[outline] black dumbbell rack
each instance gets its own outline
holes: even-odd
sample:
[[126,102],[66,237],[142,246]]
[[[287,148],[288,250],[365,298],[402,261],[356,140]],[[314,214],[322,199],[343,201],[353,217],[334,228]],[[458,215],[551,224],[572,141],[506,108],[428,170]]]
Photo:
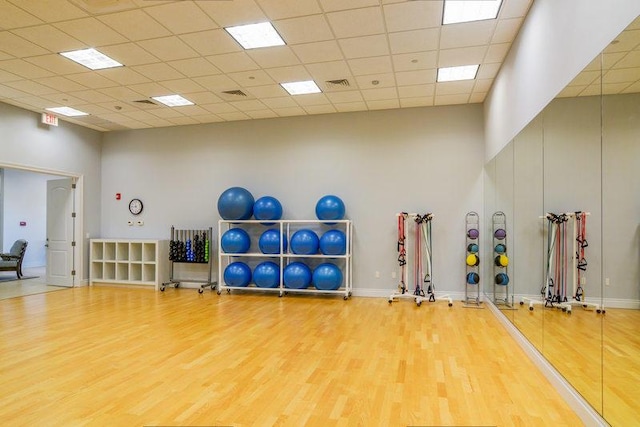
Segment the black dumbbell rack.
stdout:
[[[172,225],[169,246],[170,276],[169,282],[163,283],[159,288],[163,292],[166,286],[171,285],[176,289],[182,282],[195,283],[200,284],[198,292],[203,294],[204,288],[209,287],[213,290],[216,288],[218,282],[212,281],[212,264],[213,256],[212,252],[214,245],[212,238],[212,226],[205,230],[187,229],[176,229]],[[177,278],[175,275],[175,263],[196,264],[200,264],[207,265],[207,279]]]

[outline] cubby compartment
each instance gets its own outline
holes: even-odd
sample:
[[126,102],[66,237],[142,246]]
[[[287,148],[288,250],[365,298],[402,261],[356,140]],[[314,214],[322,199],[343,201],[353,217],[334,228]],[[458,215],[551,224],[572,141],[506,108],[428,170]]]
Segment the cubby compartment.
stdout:
[[145,282],[156,282],[156,271],[155,264],[143,264],[142,267],[142,281]]
[[156,262],[156,245],[151,243],[143,243],[142,246],[142,260],[145,262]]
[[108,261],[112,261],[116,259],[116,243],[114,242],[104,242],[104,255],[103,259]]
[[129,246],[129,260],[133,262],[141,262],[143,259],[142,254],[142,250],[143,244],[141,243],[136,243],[132,242]]
[[116,280],[116,263],[114,262],[105,262],[104,265],[104,274],[102,278],[106,281],[112,281]]
[[104,266],[103,262],[97,262],[95,261],[91,263],[91,277],[92,277],[98,280],[102,279],[104,276]]
[[102,242],[92,242],[91,247],[91,258],[94,260],[103,260],[104,258],[104,243]]
[[129,280],[132,281],[142,281],[142,264],[138,263],[132,263],[130,264],[129,265]]

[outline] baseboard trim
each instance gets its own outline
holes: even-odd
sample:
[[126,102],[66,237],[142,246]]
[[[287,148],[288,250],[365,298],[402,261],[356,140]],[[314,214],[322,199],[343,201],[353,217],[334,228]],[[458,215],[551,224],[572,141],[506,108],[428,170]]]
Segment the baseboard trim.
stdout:
[[557,390],[566,402],[574,411],[587,427],[611,427],[597,412],[564,378],[547,360],[522,334],[504,315],[496,306],[489,301],[487,305],[494,315],[524,351],[530,359],[534,363]]

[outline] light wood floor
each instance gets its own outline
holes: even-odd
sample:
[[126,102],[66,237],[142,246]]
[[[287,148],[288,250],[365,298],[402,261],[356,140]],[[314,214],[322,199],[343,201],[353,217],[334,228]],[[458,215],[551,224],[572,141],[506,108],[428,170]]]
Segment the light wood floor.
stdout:
[[451,309],[444,303],[416,305],[406,300],[389,305],[385,298],[343,298],[246,294],[218,295],[210,290],[201,295],[189,289],[169,289],[164,292],[106,287],[85,287],[0,301],[0,426],[141,426],[145,425],[340,426],[473,425],[484,426],[578,426],[583,424],[488,310],[465,309],[457,302]]
[[46,271],[45,267],[23,268],[24,277],[38,276],[36,278],[16,280],[16,276],[15,272],[2,272],[2,278],[7,278],[12,279],[9,281],[0,281],[0,299],[4,299],[55,291],[65,289],[64,287],[51,286],[46,284]]

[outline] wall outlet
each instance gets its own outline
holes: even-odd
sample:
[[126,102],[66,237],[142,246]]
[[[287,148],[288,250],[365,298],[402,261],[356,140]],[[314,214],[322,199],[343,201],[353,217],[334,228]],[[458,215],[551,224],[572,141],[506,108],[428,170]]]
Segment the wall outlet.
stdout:
[[609,278],[605,278],[605,286],[610,286],[610,280]]
[[142,220],[138,220],[137,223],[138,226],[142,226],[144,225],[144,221]]
[[580,283],[581,285],[585,285],[586,283],[586,277],[581,277]]
[[130,226],[133,226],[134,224],[134,222],[130,220],[128,222],[127,220],[127,224]]
[[378,278],[380,278],[380,272],[378,271],[375,272],[375,277]]
[[394,271],[392,272],[391,273],[391,278],[394,279],[396,278],[396,272]]

